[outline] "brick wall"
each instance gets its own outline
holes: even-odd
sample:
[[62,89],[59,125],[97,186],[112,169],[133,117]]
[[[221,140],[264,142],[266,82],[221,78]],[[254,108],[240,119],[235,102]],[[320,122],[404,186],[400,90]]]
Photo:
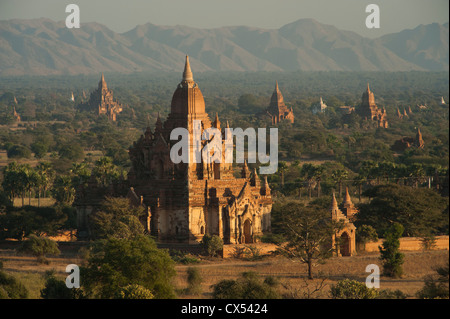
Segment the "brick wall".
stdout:
[[[400,250],[407,251],[418,251],[423,250],[422,238],[418,237],[404,237],[400,239]],[[435,245],[433,249],[438,250],[449,250],[449,236],[436,236]],[[378,246],[382,245],[383,240],[379,240],[378,242],[373,242],[365,244],[365,252],[379,252]]]

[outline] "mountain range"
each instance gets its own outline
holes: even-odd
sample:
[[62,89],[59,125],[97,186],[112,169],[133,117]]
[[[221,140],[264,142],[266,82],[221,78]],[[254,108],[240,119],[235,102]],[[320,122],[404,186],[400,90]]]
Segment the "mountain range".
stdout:
[[183,69],[185,55],[189,54],[192,67],[196,72],[207,71],[409,71],[449,71],[449,23],[421,25],[413,29],[390,34],[374,39],[365,38],[354,32],[341,30],[333,26],[320,23],[312,19],[302,19],[285,25],[278,29],[269,29],[241,26],[202,29],[185,26],[160,26],[149,23],[140,25],[125,33],[117,33],[98,23],[82,23],[80,29],[68,29],[63,21],[57,22],[45,18],[28,20],[0,20],[0,76],[19,75],[61,75],[89,74],[103,72],[117,72],[126,73],[146,71],[178,71]]

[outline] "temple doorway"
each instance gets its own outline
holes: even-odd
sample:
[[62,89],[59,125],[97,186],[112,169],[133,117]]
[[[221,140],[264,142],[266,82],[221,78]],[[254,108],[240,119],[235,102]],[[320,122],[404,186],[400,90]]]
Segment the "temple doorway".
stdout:
[[248,244],[253,242],[252,240],[251,227],[251,223],[249,219],[247,219],[244,223],[244,243]]
[[351,243],[349,235],[348,236],[347,232],[344,232],[340,237],[340,246],[339,248],[341,256],[351,256],[351,249],[350,245]]

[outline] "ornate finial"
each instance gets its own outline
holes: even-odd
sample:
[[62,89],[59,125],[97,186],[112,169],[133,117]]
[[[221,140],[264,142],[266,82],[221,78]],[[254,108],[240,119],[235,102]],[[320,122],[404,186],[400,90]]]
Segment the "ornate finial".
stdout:
[[216,111],[216,114],[215,119],[213,123],[214,127],[220,129],[220,122],[218,117],[218,113]]
[[367,92],[370,92],[369,83],[368,81],[367,86]]
[[191,69],[189,60],[189,56],[187,55],[186,54],[185,69],[184,67],[183,77],[183,81],[189,81],[187,82],[193,81],[193,75]]
[[99,88],[105,88],[107,87],[103,72],[102,71],[101,79],[99,83]]
[[335,196],[335,192],[333,190],[332,199],[332,209],[336,209],[338,208],[338,204]]
[[275,91],[278,92],[279,90],[279,88],[277,80],[276,81]]
[[352,203],[351,200],[349,193],[348,187],[346,187],[346,191],[344,203]]

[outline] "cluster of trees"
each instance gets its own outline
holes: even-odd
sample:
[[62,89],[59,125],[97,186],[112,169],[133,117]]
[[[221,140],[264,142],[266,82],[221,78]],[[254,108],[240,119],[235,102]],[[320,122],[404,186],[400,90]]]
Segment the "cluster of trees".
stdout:
[[279,162],[277,174],[269,176],[268,180],[273,190],[287,196],[297,196],[300,200],[305,192],[309,199],[327,194],[330,195],[335,190],[338,197],[342,194],[346,187],[356,189],[360,202],[364,190],[372,188],[377,185],[395,183],[399,185],[405,185],[412,186],[416,188],[420,186],[432,188],[444,191],[445,185],[445,177],[448,173],[448,169],[439,165],[408,164],[397,164],[393,162],[385,161],[378,162],[369,160],[358,163],[356,172],[350,170],[343,165],[337,162],[327,161],[320,164],[315,164],[314,162],[301,164],[300,160],[296,160],[289,165],[283,161]]
[[[376,186],[366,191],[364,195],[370,197],[372,201],[356,205],[359,211],[356,216],[355,224],[357,228],[356,234],[357,242],[364,243],[370,241],[377,241],[379,236],[385,240],[381,252],[381,258],[385,266],[384,273],[389,276],[401,276],[402,254],[398,251],[399,245],[398,239],[402,236],[413,236],[431,239],[438,235],[448,235],[449,229],[449,200],[433,190],[424,188],[417,189],[409,186],[402,186],[394,184]],[[331,201],[331,196],[322,196],[306,203],[293,197],[278,198],[272,209],[272,233],[263,237],[263,241],[271,242],[280,246],[280,253],[300,261],[308,266],[309,278],[313,278],[313,265],[316,261],[324,260],[331,256],[336,248],[331,245],[332,236],[340,230],[343,225],[331,220],[329,212]]]
[[57,174],[50,162],[39,162],[36,167],[32,167],[28,164],[20,164],[14,161],[8,164],[3,170],[3,176],[2,185],[3,191],[11,201],[18,197],[22,197],[22,207],[25,203],[25,197],[28,197],[28,205],[31,205],[31,198],[38,198],[38,208],[40,204],[41,197],[52,197],[60,204],[70,205],[73,201],[75,197],[76,188],[82,185],[87,185],[90,178],[94,178],[97,183],[102,186],[106,186],[113,182],[118,180],[124,173],[119,167],[114,164],[112,158],[104,156],[100,158],[94,163],[84,162],[72,164],[70,171],[63,175]]

